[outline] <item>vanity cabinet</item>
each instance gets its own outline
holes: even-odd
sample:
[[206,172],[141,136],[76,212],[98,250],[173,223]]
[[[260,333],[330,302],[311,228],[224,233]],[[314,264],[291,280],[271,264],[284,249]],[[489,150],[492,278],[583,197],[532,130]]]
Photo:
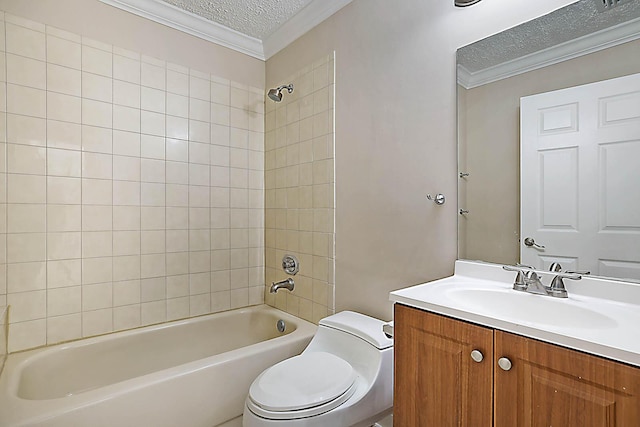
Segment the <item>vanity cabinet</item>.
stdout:
[[558,346],[454,319],[395,303],[395,345],[394,425],[401,427],[486,427],[640,427],[640,369]]

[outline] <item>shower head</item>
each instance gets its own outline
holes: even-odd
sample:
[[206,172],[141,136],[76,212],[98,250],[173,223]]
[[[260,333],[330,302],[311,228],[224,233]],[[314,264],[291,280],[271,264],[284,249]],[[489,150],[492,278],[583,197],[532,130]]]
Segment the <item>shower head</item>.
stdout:
[[292,84],[279,86],[278,88],[273,89],[273,88],[269,90],[267,94],[269,98],[275,102],[281,102],[282,98],[282,90],[285,89],[289,92],[287,93],[292,93],[294,89],[292,83],[290,83]]

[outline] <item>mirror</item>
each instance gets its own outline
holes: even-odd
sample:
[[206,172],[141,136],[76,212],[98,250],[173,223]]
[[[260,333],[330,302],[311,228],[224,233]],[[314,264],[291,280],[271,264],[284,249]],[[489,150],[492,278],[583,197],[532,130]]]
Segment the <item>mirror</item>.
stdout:
[[[640,0],[618,0],[617,5],[605,7],[607,0],[581,0],[543,16],[459,49],[458,54],[458,145],[459,185],[458,258],[505,264],[520,263],[520,254],[525,236],[520,236],[520,98],[640,73]],[[640,263],[631,263],[623,269],[594,269],[593,274],[635,280],[640,279]],[[623,193],[640,198],[638,179],[624,182]],[[640,225],[632,230],[637,236],[634,246],[640,258]],[[640,106],[632,103],[632,107],[640,112]],[[635,217],[640,222],[640,213]]]

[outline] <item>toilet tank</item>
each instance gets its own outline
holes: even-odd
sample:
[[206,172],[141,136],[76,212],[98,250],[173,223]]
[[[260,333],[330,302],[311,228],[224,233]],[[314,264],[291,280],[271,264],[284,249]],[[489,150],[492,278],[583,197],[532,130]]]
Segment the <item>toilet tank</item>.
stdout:
[[393,340],[387,337],[383,331],[383,325],[388,323],[359,313],[348,311],[343,311],[320,320],[317,334],[321,332],[322,328],[328,328],[349,334],[361,339],[378,349],[382,350],[393,347]]

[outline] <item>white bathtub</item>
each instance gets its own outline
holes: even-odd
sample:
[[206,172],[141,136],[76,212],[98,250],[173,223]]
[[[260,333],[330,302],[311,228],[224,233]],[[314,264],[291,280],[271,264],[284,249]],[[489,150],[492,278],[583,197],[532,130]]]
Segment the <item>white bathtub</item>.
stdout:
[[[316,325],[263,305],[107,335],[41,349],[8,355],[0,383],[0,427],[28,426],[67,427],[207,427],[238,424],[250,383],[260,372],[277,362],[300,353],[309,342],[316,330]],[[284,333],[277,332],[276,322],[283,318],[287,327]]]

